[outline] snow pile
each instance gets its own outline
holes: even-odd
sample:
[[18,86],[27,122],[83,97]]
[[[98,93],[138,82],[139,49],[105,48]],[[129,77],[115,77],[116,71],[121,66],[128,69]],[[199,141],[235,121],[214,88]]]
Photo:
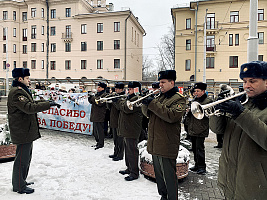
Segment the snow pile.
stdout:
[[7,145],[11,143],[11,139],[9,129],[7,123],[5,124],[0,124],[0,145]]

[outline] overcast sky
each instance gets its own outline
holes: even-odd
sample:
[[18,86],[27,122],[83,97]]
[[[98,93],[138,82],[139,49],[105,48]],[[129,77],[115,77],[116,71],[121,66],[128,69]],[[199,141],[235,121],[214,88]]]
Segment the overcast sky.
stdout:
[[183,5],[188,4],[191,0],[107,0],[107,4],[113,3],[114,7],[114,11],[118,11],[124,8],[130,8],[134,15],[139,18],[140,23],[146,31],[146,36],[143,37],[144,42],[143,46],[144,50],[143,52],[144,56],[149,55],[150,58],[154,57],[158,52],[155,48],[160,42],[161,37],[165,34],[167,34],[170,26],[172,25],[171,8],[176,7],[179,5]]

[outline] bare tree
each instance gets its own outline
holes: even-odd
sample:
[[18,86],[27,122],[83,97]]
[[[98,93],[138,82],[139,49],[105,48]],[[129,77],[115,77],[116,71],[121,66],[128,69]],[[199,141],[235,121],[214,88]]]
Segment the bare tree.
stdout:
[[173,26],[169,28],[169,30],[168,34],[163,35],[163,36],[159,45],[157,45],[158,51],[159,51],[158,60],[158,69],[160,70],[175,69],[174,63],[175,53],[175,43],[174,30]]
[[148,56],[144,56],[143,60],[142,73],[142,80],[147,80],[152,79],[157,75],[157,71],[155,71],[155,67],[152,58],[151,60]]

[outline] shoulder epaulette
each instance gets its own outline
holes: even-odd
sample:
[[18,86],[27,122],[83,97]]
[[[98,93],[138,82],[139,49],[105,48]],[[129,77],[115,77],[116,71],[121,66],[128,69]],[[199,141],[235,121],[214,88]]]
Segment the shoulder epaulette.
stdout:
[[179,92],[175,92],[182,97],[185,97]]

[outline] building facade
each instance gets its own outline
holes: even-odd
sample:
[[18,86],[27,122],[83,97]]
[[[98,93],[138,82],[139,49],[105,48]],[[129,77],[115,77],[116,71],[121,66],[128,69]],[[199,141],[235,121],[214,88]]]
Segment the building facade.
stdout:
[[6,70],[9,66],[9,77],[11,77],[11,70],[16,67],[26,67],[31,69],[31,77],[36,79],[41,78],[97,78],[101,77],[105,79],[118,80],[142,80],[142,64],[143,38],[145,31],[137,19],[130,10],[113,12],[113,4],[106,5],[106,0],[38,0],[10,1],[4,0],[0,2],[0,22],[0,51],[2,55],[0,58],[0,77],[6,77]]
[[[190,7],[183,7],[173,8],[171,11],[175,28],[175,67],[178,72],[176,77],[180,81],[203,81],[205,53],[206,50],[206,82],[235,82],[240,81],[239,77],[240,67],[243,63],[247,62],[247,40],[249,36],[249,23],[250,1],[236,0],[198,0],[190,3]],[[267,56],[267,47],[265,38],[267,33],[267,22],[266,18],[267,0],[258,0],[258,60],[266,60]],[[204,40],[204,21],[206,15],[206,46]]]

